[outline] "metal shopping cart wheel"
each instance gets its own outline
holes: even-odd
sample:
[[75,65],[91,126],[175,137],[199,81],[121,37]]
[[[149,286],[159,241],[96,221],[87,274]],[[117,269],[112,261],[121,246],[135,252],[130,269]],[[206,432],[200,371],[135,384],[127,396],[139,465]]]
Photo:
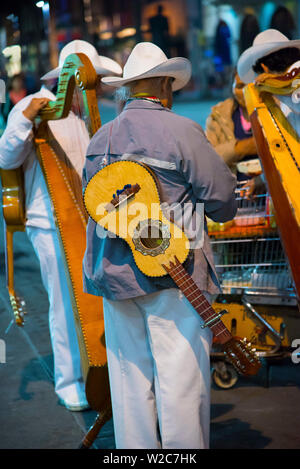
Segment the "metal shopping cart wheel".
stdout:
[[213,383],[218,387],[222,389],[229,389],[233,387],[237,383],[238,379],[238,374],[234,367],[230,364],[224,361],[218,361],[213,364],[212,377]]

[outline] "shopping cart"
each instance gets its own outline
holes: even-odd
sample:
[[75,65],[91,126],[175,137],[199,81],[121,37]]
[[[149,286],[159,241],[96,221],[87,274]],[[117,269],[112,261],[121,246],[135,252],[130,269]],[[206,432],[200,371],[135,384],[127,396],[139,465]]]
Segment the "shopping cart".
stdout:
[[[247,338],[256,348],[259,355],[264,358],[285,356],[291,341],[287,333],[286,325],[288,321],[286,310],[292,310],[297,305],[297,301],[288,263],[283,250],[276,223],[272,201],[268,193],[264,193],[250,198],[245,197],[245,182],[238,184],[236,192],[238,207],[237,215],[232,221],[225,223],[215,223],[208,219],[208,230],[214,255],[215,265],[223,292],[214,303],[214,307],[217,312],[225,308],[229,312],[221,318],[233,335]],[[231,388],[236,382],[238,377],[235,371],[229,364],[225,363],[222,356],[217,347],[213,347],[212,357],[213,365],[213,379],[218,386],[224,388]]]

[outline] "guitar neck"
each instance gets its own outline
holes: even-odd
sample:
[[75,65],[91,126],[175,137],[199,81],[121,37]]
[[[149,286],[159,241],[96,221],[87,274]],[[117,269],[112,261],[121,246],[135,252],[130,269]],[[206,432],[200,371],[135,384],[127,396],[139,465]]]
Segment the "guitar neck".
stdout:
[[[163,265],[166,270],[187,299],[202,319],[207,322],[215,318],[217,314],[201,291],[176,257],[175,258],[174,262],[169,262],[169,266]],[[211,323],[210,327],[216,339],[222,344],[224,344],[233,338],[230,332],[219,318]]]

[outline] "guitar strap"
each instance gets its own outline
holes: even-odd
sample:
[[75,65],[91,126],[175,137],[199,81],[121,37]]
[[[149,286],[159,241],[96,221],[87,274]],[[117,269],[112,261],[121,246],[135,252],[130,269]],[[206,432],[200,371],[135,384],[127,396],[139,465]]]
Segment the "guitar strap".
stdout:
[[110,164],[111,145],[111,138],[113,126],[113,120],[110,126],[109,133],[106,145],[104,156],[101,163],[100,168],[101,169]]

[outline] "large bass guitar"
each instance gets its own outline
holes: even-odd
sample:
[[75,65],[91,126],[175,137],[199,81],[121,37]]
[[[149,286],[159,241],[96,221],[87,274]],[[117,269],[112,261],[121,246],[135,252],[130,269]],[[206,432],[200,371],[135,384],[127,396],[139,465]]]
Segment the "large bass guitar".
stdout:
[[261,365],[250,344],[233,337],[220,318],[223,312],[217,314],[183,266],[190,250],[189,240],[181,228],[167,219],[161,210],[158,186],[154,175],[149,168],[139,163],[131,161],[119,161],[105,167],[95,174],[87,184],[84,194],[84,203],[91,218],[102,227],[124,239],[130,247],[137,266],[146,276],[159,277],[169,274],[176,284],[202,319],[204,324],[200,327],[210,327],[216,339],[222,347],[227,358],[242,375],[253,375],[257,373]]

